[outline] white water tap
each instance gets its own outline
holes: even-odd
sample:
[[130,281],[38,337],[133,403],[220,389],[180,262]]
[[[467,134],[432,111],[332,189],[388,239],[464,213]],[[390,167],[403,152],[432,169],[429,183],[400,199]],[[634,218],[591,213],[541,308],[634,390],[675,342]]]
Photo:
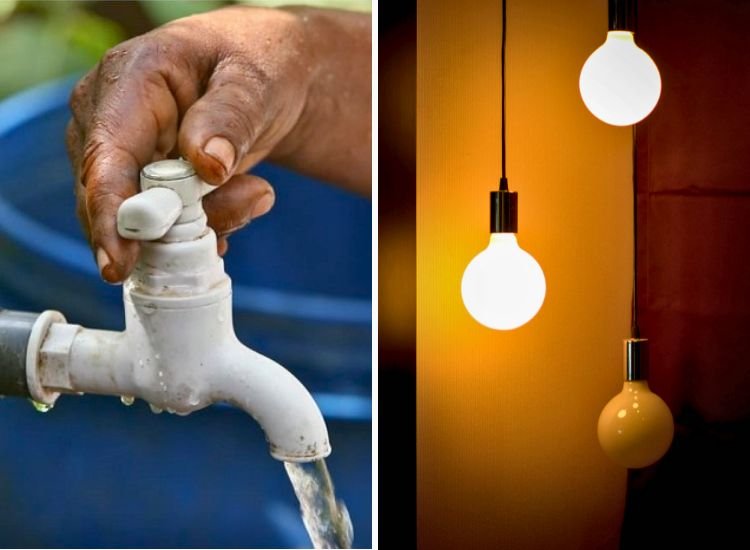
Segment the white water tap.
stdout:
[[272,360],[244,346],[235,335],[232,324],[231,283],[217,254],[216,235],[206,224],[201,198],[215,188],[200,180],[189,163],[182,160],[162,160],[146,166],[141,173],[141,193],[124,201],[118,212],[118,232],[125,238],[143,240],[138,262],[123,288],[126,328],[123,332],[94,330],[68,324],[60,313],[48,310],[38,317],[30,330],[26,358],[26,381],[33,400],[51,406],[61,393],[90,393],[142,398],[153,407],[183,415],[223,400],[247,411],[262,426],[274,458],[295,463],[325,458],[331,452],[325,421],[310,394],[292,374]]

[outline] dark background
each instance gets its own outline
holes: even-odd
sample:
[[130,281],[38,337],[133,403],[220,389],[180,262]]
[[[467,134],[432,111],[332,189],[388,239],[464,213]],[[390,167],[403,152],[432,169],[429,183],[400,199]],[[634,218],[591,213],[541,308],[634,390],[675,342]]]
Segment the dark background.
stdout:
[[379,339],[378,356],[379,510],[379,543],[381,548],[416,548],[416,471],[415,393],[416,323],[415,316],[416,202],[415,119],[416,101],[416,2],[410,1],[391,5],[382,2],[378,13],[379,35],[379,134],[378,138],[379,264]]
[[676,421],[675,441],[666,457],[650,469],[630,472],[626,513],[622,536],[622,548],[664,547],[669,548],[694,547],[701,542],[712,548],[748,547],[746,495],[750,489],[750,337],[750,103],[747,96],[750,91],[750,2],[734,0],[642,0],[639,4],[637,41],[653,58],[661,72],[663,88],[658,106],[638,127],[637,165],[638,181],[638,256],[639,306],[642,334],[651,340],[651,388],[668,402]]

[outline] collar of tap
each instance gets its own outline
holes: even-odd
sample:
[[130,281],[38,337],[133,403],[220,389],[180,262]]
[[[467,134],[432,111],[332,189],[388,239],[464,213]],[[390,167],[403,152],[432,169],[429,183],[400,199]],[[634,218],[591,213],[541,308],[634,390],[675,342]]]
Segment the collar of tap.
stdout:
[[125,238],[144,241],[161,240],[168,242],[184,241],[199,238],[206,230],[206,219],[202,204],[202,197],[216,188],[200,179],[191,165],[182,159],[168,159],[152,163],[143,168],[140,175],[141,192],[123,202],[118,211],[118,233]]
[[126,286],[129,291],[150,296],[181,297],[207,293],[227,279],[222,262],[217,253],[215,233],[207,227],[207,220],[202,205],[202,197],[216,188],[200,179],[191,165],[182,159],[169,159],[152,163],[142,169],[140,177],[141,192],[123,202],[118,212],[118,232],[122,237],[142,241],[139,261]]

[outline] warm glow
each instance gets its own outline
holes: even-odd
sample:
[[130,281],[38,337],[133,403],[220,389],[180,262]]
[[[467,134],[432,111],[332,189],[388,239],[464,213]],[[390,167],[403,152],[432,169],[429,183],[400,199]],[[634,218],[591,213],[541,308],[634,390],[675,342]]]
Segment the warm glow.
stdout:
[[[625,506],[626,470],[613,464],[601,450],[593,428],[605,402],[622,386],[622,348],[616,345],[629,330],[632,287],[632,210],[622,207],[632,202],[632,136],[593,119],[585,110],[577,90],[580,66],[606,31],[607,5],[600,0],[573,2],[514,1],[508,4],[507,83],[508,166],[513,189],[519,193],[519,244],[536,258],[545,272],[547,291],[541,310],[532,321],[512,332],[485,329],[467,312],[460,291],[462,276],[470,260],[488,245],[488,201],[476,192],[497,179],[499,124],[501,120],[498,3],[417,2],[417,269],[417,502],[419,547],[452,549],[617,548]],[[392,262],[386,268],[399,272],[402,266]]]
[[602,411],[598,423],[598,436],[601,447],[614,462],[626,468],[641,468],[651,465],[662,457],[670,447],[674,430],[673,419],[669,408],[659,396],[651,392],[646,381],[630,381],[625,383],[622,392],[609,401]]
[[514,329],[526,323],[535,316],[544,301],[546,286],[544,274],[538,262],[529,254],[518,246],[515,234],[509,233],[492,233],[488,247],[474,257],[465,270],[462,280],[462,297],[467,310],[479,323],[493,329],[506,330]]
[[656,107],[661,91],[661,81],[658,69],[651,57],[636,45],[632,33],[627,31],[610,31],[604,44],[591,54],[582,68],[579,83],[579,87],[582,98],[588,109],[598,118],[606,123],[618,126],[632,125],[646,117]]

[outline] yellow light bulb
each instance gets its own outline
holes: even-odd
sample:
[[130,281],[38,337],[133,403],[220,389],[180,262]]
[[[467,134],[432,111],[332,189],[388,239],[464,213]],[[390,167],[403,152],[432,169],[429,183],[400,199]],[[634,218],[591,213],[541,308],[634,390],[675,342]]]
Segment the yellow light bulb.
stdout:
[[651,465],[662,457],[670,447],[673,437],[674,428],[672,415],[666,403],[657,395],[651,392],[646,380],[625,381],[621,393],[608,402],[602,411],[598,423],[598,438],[601,446],[610,459],[626,468],[641,468]]
[[609,31],[605,43],[592,53],[585,63],[580,74],[579,87],[583,101],[592,114],[606,123],[618,126],[632,125],[645,118],[656,107],[661,91],[661,80],[657,66],[648,54],[635,44],[633,33],[628,31]]
[[467,267],[463,275],[461,288],[464,305],[473,318],[484,326],[499,330],[509,330],[519,327],[533,318],[540,309],[545,297],[546,285],[544,274],[538,262],[529,254],[518,246],[516,235],[512,233],[492,233],[488,247],[474,257]]

